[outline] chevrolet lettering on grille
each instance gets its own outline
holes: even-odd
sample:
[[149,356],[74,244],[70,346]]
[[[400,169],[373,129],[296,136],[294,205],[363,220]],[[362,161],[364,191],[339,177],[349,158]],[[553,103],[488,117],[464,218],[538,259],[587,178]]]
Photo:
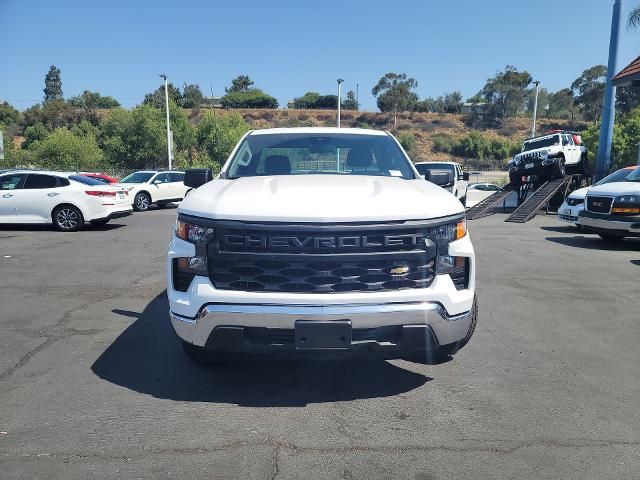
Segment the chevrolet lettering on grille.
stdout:
[[326,236],[277,236],[254,234],[246,235],[225,235],[223,244],[232,248],[254,248],[259,249],[263,248],[287,250],[305,250],[343,248],[368,248],[391,247],[421,247],[430,245],[431,241],[420,234],[386,235]]

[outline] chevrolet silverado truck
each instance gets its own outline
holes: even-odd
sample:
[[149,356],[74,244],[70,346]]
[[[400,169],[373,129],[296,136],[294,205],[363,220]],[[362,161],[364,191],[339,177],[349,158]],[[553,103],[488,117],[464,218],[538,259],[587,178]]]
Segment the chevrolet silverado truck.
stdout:
[[640,237],[640,169],[634,169],[623,181],[601,184],[589,188],[586,195],[585,209],[579,213],[579,218],[584,229],[595,232],[603,239],[609,241],[619,241],[627,237]]
[[516,187],[521,186],[523,177],[535,176],[541,181],[551,178],[562,178],[567,173],[580,173],[584,175],[588,175],[588,160],[587,149],[582,143],[581,136],[577,133],[561,131],[553,131],[546,135],[526,140],[523,144],[522,152],[516,155],[508,163],[509,178],[512,185]]
[[450,192],[423,180],[396,139],[389,133],[366,129],[296,128],[249,131],[240,141],[214,180],[210,171],[187,171],[184,184],[194,189],[179,206],[175,231],[169,246],[167,272],[171,322],[187,355],[199,363],[247,358],[376,356],[438,362],[457,352],[470,340],[476,326],[475,259],[462,205]]

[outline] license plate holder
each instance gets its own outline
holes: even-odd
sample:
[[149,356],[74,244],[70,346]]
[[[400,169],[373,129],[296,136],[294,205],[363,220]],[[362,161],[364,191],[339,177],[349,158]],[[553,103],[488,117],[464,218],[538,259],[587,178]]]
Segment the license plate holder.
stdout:
[[528,169],[532,169],[534,168],[534,164],[533,163],[529,163],[525,165],[525,169],[530,170]]
[[303,320],[297,320],[295,323],[295,345],[297,350],[345,350],[351,348],[352,332],[351,320],[322,321]]

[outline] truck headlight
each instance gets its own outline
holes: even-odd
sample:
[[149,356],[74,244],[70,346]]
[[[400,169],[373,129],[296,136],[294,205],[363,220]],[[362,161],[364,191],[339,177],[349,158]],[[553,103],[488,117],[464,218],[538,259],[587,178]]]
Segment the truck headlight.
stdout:
[[633,215],[640,214],[640,194],[629,195],[619,196],[615,198],[613,203],[612,214],[629,215]]
[[431,229],[430,238],[437,243],[436,274],[440,275],[447,274],[451,277],[455,285],[458,290],[468,288],[469,282],[469,259],[465,257],[452,256],[448,254],[448,247],[450,242],[458,240],[467,235],[467,229],[466,218],[457,222],[453,223],[436,226]]
[[207,260],[207,244],[214,238],[214,228],[188,223],[177,219],[175,230],[175,235],[179,238],[195,245],[196,253],[194,257],[185,257],[177,258],[174,267],[180,272],[202,275],[207,275],[208,271]]

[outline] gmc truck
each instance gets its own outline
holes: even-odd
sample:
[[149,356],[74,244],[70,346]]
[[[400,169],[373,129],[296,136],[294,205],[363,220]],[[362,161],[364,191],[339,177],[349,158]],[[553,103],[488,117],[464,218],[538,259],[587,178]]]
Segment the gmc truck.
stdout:
[[297,128],[250,131],[242,138],[214,180],[208,170],[188,170],[184,184],[194,189],[178,207],[176,228],[169,247],[167,267],[170,319],[187,355],[199,363],[247,358],[300,357],[338,358],[355,356],[414,359],[436,363],[454,354],[470,340],[477,322],[474,251],[467,229],[463,205],[452,194],[422,178],[397,140],[389,133],[366,129],[330,128]]

